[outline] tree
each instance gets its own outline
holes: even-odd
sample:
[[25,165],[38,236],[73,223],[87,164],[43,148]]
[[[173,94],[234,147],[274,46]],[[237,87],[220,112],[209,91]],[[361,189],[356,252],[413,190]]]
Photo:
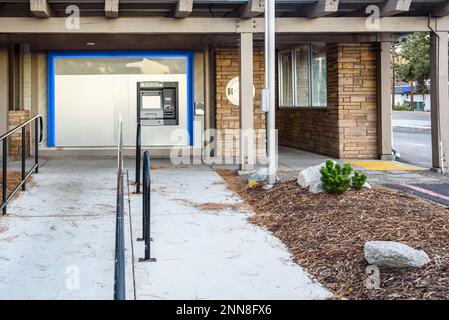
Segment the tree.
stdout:
[[401,81],[407,82],[416,81],[417,85],[417,93],[427,93],[428,89],[425,82],[430,78],[430,37],[428,33],[421,32],[408,35],[405,40],[397,45],[395,49],[400,58],[398,63],[394,63],[396,78]]

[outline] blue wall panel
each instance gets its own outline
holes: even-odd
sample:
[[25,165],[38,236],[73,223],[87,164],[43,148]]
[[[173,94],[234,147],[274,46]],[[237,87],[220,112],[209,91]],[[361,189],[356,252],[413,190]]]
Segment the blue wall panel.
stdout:
[[187,64],[187,123],[189,135],[190,145],[193,145],[193,119],[194,107],[193,65],[193,51],[189,50],[183,50],[165,51],[48,51],[47,56],[47,118],[48,127],[47,132],[47,143],[48,147],[55,147],[55,59],[58,58],[119,58],[187,58]]

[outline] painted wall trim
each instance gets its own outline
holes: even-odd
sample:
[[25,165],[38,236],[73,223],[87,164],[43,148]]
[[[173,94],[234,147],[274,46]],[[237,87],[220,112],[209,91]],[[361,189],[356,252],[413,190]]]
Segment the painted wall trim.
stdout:
[[194,100],[193,102],[194,94],[193,78],[194,58],[193,60],[194,50],[144,50],[122,51],[119,50],[115,51],[48,51],[47,54],[47,112],[48,121],[47,132],[47,147],[55,147],[55,124],[55,58],[119,58],[186,58],[187,62],[187,125],[189,136],[189,144],[193,145],[193,138]]

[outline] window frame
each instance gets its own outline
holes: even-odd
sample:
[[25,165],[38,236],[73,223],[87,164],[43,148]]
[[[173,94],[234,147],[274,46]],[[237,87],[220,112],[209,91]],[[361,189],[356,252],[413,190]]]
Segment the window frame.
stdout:
[[[301,43],[296,46],[292,48],[278,51],[277,57],[278,69],[278,98],[279,108],[283,108],[324,109],[328,108],[327,98],[325,105],[321,105],[313,106],[313,72],[312,68],[313,60],[313,45],[316,43]],[[305,45],[307,45],[308,51],[308,105],[297,105],[297,81],[296,54],[297,50]],[[292,63],[290,71],[292,75],[292,90],[293,98],[292,96],[293,105],[287,107],[284,103],[283,90],[283,67],[281,61],[281,55],[286,53],[290,53]],[[326,90],[328,84],[326,78]],[[326,71],[327,69],[327,60],[326,62]]]
[[292,106],[285,106],[286,107],[294,107],[294,106],[296,102],[295,97],[296,99],[296,89],[294,85],[297,82],[294,78],[297,72],[293,73],[293,66],[294,65],[296,65],[296,58],[294,54],[293,53],[293,49],[288,49],[290,50],[285,50],[279,51],[277,55],[278,69],[278,90],[279,104],[280,106],[284,106],[284,97],[282,93],[283,93],[283,75],[282,70],[283,72],[282,59],[282,55],[286,53],[290,53],[292,66],[290,71],[292,72],[291,74],[292,80]]

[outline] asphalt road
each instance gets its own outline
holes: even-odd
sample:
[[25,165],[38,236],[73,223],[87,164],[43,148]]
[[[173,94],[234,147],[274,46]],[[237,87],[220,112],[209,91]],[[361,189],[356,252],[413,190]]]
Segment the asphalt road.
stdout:
[[[399,161],[427,168],[431,168],[432,164],[431,143],[430,116],[430,112],[393,112],[392,123],[393,121],[393,144],[395,149],[400,152],[401,156]],[[405,192],[449,206],[449,184],[445,183],[425,184],[417,180],[414,184],[402,184],[390,185],[390,187],[401,190]]]
[[430,119],[430,112],[393,112],[393,145],[396,150],[399,151],[401,156],[399,161],[424,167],[429,169],[432,165],[431,142]]
[[393,127],[399,121],[408,121],[408,123],[418,121],[425,123],[430,127],[430,112],[418,112],[398,111],[393,111],[392,115],[393,123]]
[[445,183],[433,184],[422,184],[418,183],[416,184],[405,184],[385,185],[388,187],[412,194],[419,197],[439,203],[449,207],[449,184]]
[[399,161],[420,166],[422,167],[429,168],[432,166],[431,141],[431,135],[430,131],[424,132],[406,132],[399,130],[393,129],[393,144],[395,149],[400,152],[400,157]]

